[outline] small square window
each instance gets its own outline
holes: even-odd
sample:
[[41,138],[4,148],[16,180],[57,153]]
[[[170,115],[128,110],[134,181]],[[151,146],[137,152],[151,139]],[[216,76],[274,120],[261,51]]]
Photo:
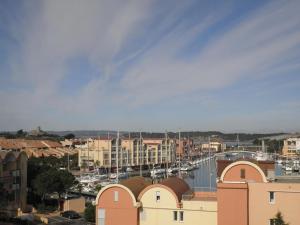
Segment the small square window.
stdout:
[[179,221],[184,221],[184,213],[185,212],[181,211],[179,213]]
[[160,191],[156,191],[156,201],[160,201]]
[[241,179],[245,179],[245,169],[241,169],[240,172],[240,177]]
[[269,203],[275,203],[275,193],[271,191],[270,193],[269,191]]
[[114,191],[114,200],[116,203],[119,199],[119,196],[118,191]]
[[173,211],[173,220],[175,221],[179,220],[178,219],[177,211]]

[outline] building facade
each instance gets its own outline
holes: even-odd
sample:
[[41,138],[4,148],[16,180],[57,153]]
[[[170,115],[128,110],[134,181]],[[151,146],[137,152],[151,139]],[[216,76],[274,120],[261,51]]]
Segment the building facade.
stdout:
[[12,151],[0,150],[0,189],[1,189],[0,214],[3,215],[13,216],[17,215],[18,211],[26,211],[27,205],[27,162],[28,158],[25,152],[18,152]]
[[88,139],[85,144],[76,146],[79,152],[78,156],[79,158],[78,162],[80,167],[84,163],[93,166],[108,168],[116,167],[118,166],[120,168],[129,166],[150,165],[169,163],[173,162],[175,159],[175,145],[173,140],[168,138],[166,139],[141,139],[137,138],[133,139],[101,138],[96,139]]
[[285,140],[284,139],[284,144],[282,150],[282,154],[285,156],[289,157],[300,156],[300,138],[299,138],[293,137],[295,138],[289,138]]
[[145,181],[145,179],[141,177],[135,177],[129,179],[125,181],[120,184],[115,184],[109,185],[103,188],[98,194],[96,200],[96,225],[115,225],[119,224],[128,225],[139,225],[139,209],[141,205],[137,200],[137,197],[143,189],[147,187],[149,183]]
[[140,209],[140,225],[179,224],[191,225],[195,224],[195,221],[199,221],[203,224],[217,225],[217,202],[215,193],[205,192],[196,192],[192,191],[187,183],[183,179],[173,177],[165,180],[160,183],[151,185],[144,189],[139,196],[139,200],[142,206]]

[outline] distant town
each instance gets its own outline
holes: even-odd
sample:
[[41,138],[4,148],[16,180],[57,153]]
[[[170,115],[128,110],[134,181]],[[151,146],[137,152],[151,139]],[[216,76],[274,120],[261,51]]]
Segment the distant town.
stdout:
[[[292,208],[299,204],[300,178],[299,174],[300,164],[300,134],[277,133],[269,134],[246,134],[242,133],[228,134],[217,132],[187,132],[183,131],[159,133],[104,131],[84,131],[80,137],[77,132],[62,132],[58,134],[44,131],[39,127],[31,131],[0,132],[0,220],[8,224],[13,220],[25,224],[38,224],[42,223],[53,224],[83,224],[94,223],[98,225],[107,224],[154,224],[180,222],[187,224],[194,224],[195,219],[213,225],[246,224],[274,224],[280,218],[297,225],[298,215]],[[263,210],[262,216],[255,216]]]

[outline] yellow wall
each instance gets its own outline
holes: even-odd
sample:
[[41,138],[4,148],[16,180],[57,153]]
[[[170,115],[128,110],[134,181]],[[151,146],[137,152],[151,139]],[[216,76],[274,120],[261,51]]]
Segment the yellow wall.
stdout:
[[[182,201],[182,208],[178,208],[177,205],[176,199],[169,190],[161,187],[154,187],[145,192],[141,199],[142,206],[140,211],[144,211],[140,215],[140,225],[174,225],[178,224],[187,225],[194,225],[198,223],[210,225],[217,225],[217,201],[200,201],[198,200]],[[184,220],[179,222],[179,214],[180,210],[184,212]],[[161,198],[159,202],[156,202],[156,191],[160,191]],[[176,221],[173,220],[173,211],[178,211],[178,220]]]
[[[169,224],[177,224],[178,222],[173,221],[173,212],[174,210],[178,210],[176,200],[172,193],[165,189],[160,187],[154,187],[145,192],[140,201],[141,201],[142,205],[142,209],[145,214],[145,220],[143,220],[143,217],[140,217],[140,225],[155,225],[162,224],[160,225]],[[160,195],[161,197],[159,202],[156,202],[156,191],[160,191]]]
[[201,221],[201,224],[213,225],[217,225],[217,201],[208,201],[194,200],[190,200],[188,201],[182,201],[183,208],[184,214],[184,220],[183,224],[188,225],[192,225],[196,224],[195,221]]
[[[282,183],[249,183],[249,225],[265,224],[269,224],[269,219],[274,217],[279,210],[283,215],[285,222],[289,223],[289,225],[298,225],[300,220],[300,184]],[[269,203],[269,192],[272,191],[275,193],[275,201],[273,204]]]

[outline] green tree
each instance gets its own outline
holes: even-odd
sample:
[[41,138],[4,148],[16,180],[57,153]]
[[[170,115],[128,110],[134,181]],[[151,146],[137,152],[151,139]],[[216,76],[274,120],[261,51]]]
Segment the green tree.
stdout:
[[60,197],[62,193],[66,192],[69,188],[75,184],[75,179],[73,175],[67,171],[54,169],[55,168],[52,168],[47,171],[43,173],[41,173],[35,178],[33,182],[33,186],[34,192],[40,196],[42,200],[44,200],[46,194],[50,194],[54,192],[57,192]]
[[274,225],[289,225],[289,223],[286,223],[284,220],[281,212],[277,212],[276,216],[275,217],[271,219],[271,224]]
[[89,202],[86,206],[84,213],[84,217],[86,221],[91,222],[95,222],[95,206],[90,203]]
[[69,133],[65,135],[64,138],[67,139],[74,139],[75,137],[76,136],[72,133]]
[[4,184],[2,183],[0,183],[0,194],[1,192],[0,197],[0,208],[5,208],[7,205],[9,197],[9,195],[7,191],[7,190],[4,189]]

